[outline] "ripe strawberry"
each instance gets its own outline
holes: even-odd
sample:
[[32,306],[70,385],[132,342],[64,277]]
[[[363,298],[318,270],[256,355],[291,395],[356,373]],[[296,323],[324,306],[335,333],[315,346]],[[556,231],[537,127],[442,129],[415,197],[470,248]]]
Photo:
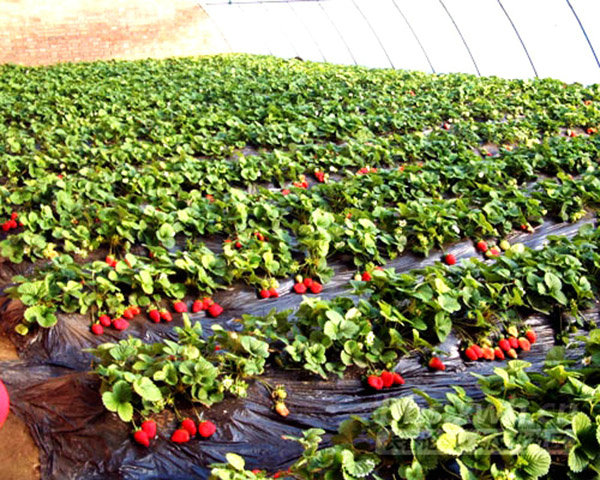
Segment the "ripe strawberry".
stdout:
[[304,285],[309,288],[315,282],[310,278],[305,278],[303,281]]
[[383,387],[383,380],[378,376],[374,375],[370,375],[367,379],[367,382],[369,386],[377,390],[381,390]]
[[180,301],[176,302],[173,305],[174,310],[178,313],[184,313],[188,311],[188,307],[187,306],[184,302]]
[[264,299],[269,298],[270,296],[270,291],[267,289],[263,289],[259,292],[259,296]]
[[475,344],[471,346],[471,347],[477,356],[477,360],[478,359],[482,358],[484,354],[483,351],[483,350],[479,345]]
[[281,193],[285,196],[291,193],[291,190],[287,189],[282,189]]
[[494,360],[494,350],[490,347],[485,347],[481,350],[483,350],[483,358],[486,360]]
[[198,434],[203,437],[207,438],[213,435],[216,431],[216,425],[210,421],[204,421],[199,423],[198,428]]
[[101,335],[104,333],[104,329],[102,325],[98,323],[94,323],[91,327],[91,331],[96,335]]
[[121,317],[113,320],[112,323],[113,328],[114,328],[119,331],[122,331],[128,328],[130,324],[127,320]]
[[183,420],[181,424],[181,428],[182,428],[189,432],[190,436],[192,437],[196,435],[197,429],[196,425],[193,419],[189,418],[187,418]]
[[372,280],[372,277],[370,273],[368,272],[364,272],[363,274],[362,272],[361,280],[365,282],[368,282]]
[[325,173],[321,171],[315,171],[314,174],[315,178],[321,183],[324,183],[325,179]]
[[525,332],[525,337],[529,340],[530,344],[534,344],[535,343],[537,339],[537,334],[532,330],[530,329]]
[[393,379],[393,383],[396,385],[401,385],[405,384],[405,381],[401,375],[395,372],[392,373]]
[[516,359],[518,356],[516,350],[513,348],[510,349],[510,350],[506,352],[507,356],[512,357],[510,358]]
[[109,266],[114,267],[117,265],[117,261],[112,256],[108,255],[107,257],[106,255],[105,261]]
[[211,203],[215,202],[214,201],[214,196],[210,194],[207,194],[206,197],[209,201]]
[[133,312],[130,307],[129,307],[125,309],[122,315],[122,317],[128,320],[130,320],[134,318],[134,316]]
[[511,336],[511,337],[508,338],[511,348],[515,349],[519,348],[519,344],[517,338]]
[[474,361],[478,360],[479,357],[475,351],[472,346],[470,347],[468,347],[465,351],[465,355],[469,361]]
[[221,349],[220,345],[216,344],[218,345],[215,345],[214,350],[216,352],[221,350]]
[[155,309],[151,310],[148,312],[150,319],[155,323],[159,323],[161,319],[159,311]]
[[290,413],[289,410],[283,401],[277,401],[275,405],[275,410],[279,415],[283,417],[287,417]]
[[148,435],[144,430],[140,429],[141,430],[137,430],[134,434],[134,440],[139,444],[146,447],[149,447],[150,443]]
[[498,343],[498,346],[505,352],[507,352],[512,348],[510,344],[509,340],[504,338],[505,339],[501,339]]
[[525,224],[521,224],[521,226],[520,227],[522,231],[527,231],[529,230],[529,226]]
[[13,211],[11,215],[11,220],[16,220],[18,217],[18,213]]
[[159,314],[161,319],[167,322],[171,322],[173,319],[171,314],[169,311],[163,310],[164,311],[160,311]]
[[100,324],[104,327],[109,327],[111,324],[111,320],[109,316],[105,314],[102,314],[104,315],[99,316],[98,320]]
[[9,222],[7,221],[2,224],[2,229],[5,233],[6,232],[10,230]]
[[265,238],[263,234],[259,232],[255,232],[255,234],[256,238],[260,241],[264,241],[265,239]]
[[134,305],[129,307],[132,312],[135,315],[133,316],[141,314],[141,308],[140,310],[139,306]]
[[176,431],[172,434],[171,440],[176,443],[185,443],[189,441],[190,439],[190,435],[188,431],[182,428],[181,429],[174,430]]
[[494,353],[495,359],[499,360],[503,360],[506,358],[502,349],[498,347],[497,346],[494,350]]
[[237,249],[241,249],[242,247],[242,246],[241,242],[237,241],[236,240],[235,246]]
[[526,352],[531,350],[531,346],[530,341],[523,337],[520,337],[518,340],[519,347],[524,351],[526,351]]
[[383,371],[380,376],[384,388],[388,388],[392,386],[394,382],[394,378],[392,373],[387,371]]
[[313,294],[317,294],[321,293],[322,289],[323,288],[321,284],[315,281],[313,281],[309,288]]
[[435,370],[444,371],[446,368],[442,361],[439,357],[438,357],[433,356],[430,360],[428,364],[430,368]]
[[148,438],[153,439],[156,435],[157,431],[157,427],[155,421],[153,420],[145,420],[141,425],[141,429],[147,434]]
[[10,220],[6,223],[8,223],[10,229],[13,229],[17,228],[18,225],[16,221],[14,220]]
[[192,305],[192,313],[197,313],[203,310],[204,310],[204,303],[200,300],[195,300]]
[[444,256],[444,260],[447,265],[451,266],[456,264],[456,259],[455,255],[451,254],[448,254]]
[[497,247],[492,247],[489,251],[490,256],[499,256],[501,252],[500,251]]
[[446,123],[445,123],[441,126],[446,130],[450,130],[451,126],[450,128],[450,124]]
[[596,127],[589,127],[586,131],[586,133],[590,135],[596,133],[598,131]]
[[213,317],[218,317],[224,310],[219,304],[215,303],[214,303],[208,308],[208,312],[209,316]]
[[477,241],[476,247],[478,251],[484,253],[488,250],[488,246],[486,242],[484,241],[479,241],[478,243]]
[[307,290],[307,287],[303,284],[305,283],[298,283],[293,286],[295,293],[300,294],[305,294]]
[[275,288],[271,288],[269,291],[270,297],[273,298],[277,298],[279,297],[279,293],[278,292]]
[[212,305],[215,303],[213,299],[209,297],[204,297],[202,300],[204,306],[204,310],[206,310]]

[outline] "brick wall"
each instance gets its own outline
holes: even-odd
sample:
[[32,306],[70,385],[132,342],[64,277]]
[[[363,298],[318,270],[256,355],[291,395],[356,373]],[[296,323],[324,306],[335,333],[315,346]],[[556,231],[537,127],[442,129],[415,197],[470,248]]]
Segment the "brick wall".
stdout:
[[88,61],[118,58],[125,59],[158,58],[210,54],[229,51],[228,45],[197,2],[185,0],[0,0],[0,63],[14,63],[28,65],[39,65],[70,61]]

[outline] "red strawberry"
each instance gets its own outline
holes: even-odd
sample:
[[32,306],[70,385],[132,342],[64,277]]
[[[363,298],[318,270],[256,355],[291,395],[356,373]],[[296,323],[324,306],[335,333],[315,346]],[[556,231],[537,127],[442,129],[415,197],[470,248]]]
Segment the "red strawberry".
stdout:
[[203,302],[200,300],[195,300],[192,305],[191,311],[193,312],[191,313],[197,313],[203,310],[203,306],[204,306]]
[[204,421],[199,423],[198,428],[198,434],[202,437],[207,438],[213,435],[216,431],[216,425],[210,421]]
[[489,254],[492,256],[499,256],[501,252],[500,251],[497,247],[493,247],[489,250]]
[[372,277],[370,273],[368,272],[364,272],[361,277],[362,281],[367,282],[368,282],[372,280]]
[[215,303],[214,303],[208,308],[208,312],[209,316],[214,317],[218,317],[224,310],[219,304]]
[[211,203],[215,202],[214,201],[214,196],[210,194],[207,194],[206,197],[209,201]]
[[102,314],[104,315],[99,316],[98,320],[100,324],[104,327],[109,327],[111,324],[111,320],[109,316],[105,314]]
[[532,330],[530,329],[525,332],[525,337],[529,340],[530,344],[534,344],[535,343],[537,339],[537,334]]
[[519,347],[524,351],[526,351],[526,352],[531,350],[531,345],[528,339],[521,337],[518,340]]
[[98,323],[94,323],[91,327],[91,331],[96,335],[101,335],[104,333],[104,329],[102,325]]
[[483,358],[486,360],[494,360],[494,350],[490,347],[485,347],[481,350],[483,350]]
[[135,317],[135,315],[139,315],[141,313],[141,309],[138,306],[134,305],[129,307]]
[[11,220],[16,220],[18,217],[18,213],[16,212],[12,212],[11,216]]
[[263,234],[259,232],[255,232],[255,234],[256,238],[260,241],[264,241],[265,239],[265,238]]
[[190,439],[190,435],[188,431],[182,428],[181,429],[174,430],[176,431],[172,434],[171,440],[176,443],[185,443],[189,441]]
[[215,353],[216,351],[220,351],[221,349],[220,345],[215,345],[214,349]]
[[149,311],[149,316],[151,320],[155,323],[159,323],[161,319],[160,312],[156,309],[154,309]]
[[401,385],[405,384],[405,381],[401,375],[395,372],[392,373],[393,377],[393,383],[397,385]]
[[293,286],[294,291],[298,294],[302,294],[306,293],[307,289],[307,288],[304,283],[298,283]]
[[380,376],[384,388],[388,388],[392,386],[394,382],[394,378],[392,373],[387,371],[383,371]]
[[486,242],[484,241],[479,241],[478,243],[477,241],[476,247],[478,251],[484,253],[488,250],[488,246]]
[[287,189],[283,189],[281,192],[283,196],[284,195],[285,196],[291,193],[291,190]]
[[167,322],[171,322],[173,319],[171,314],[169,311],[163,310],[164,311],[160,311],[159,314],[161,319]]
[[499,360],[503,360],[506,358],[502,349],[498,347],[497,346],[494,350],[494,354],[496,359]]
[[435,370],[444,371],[446,368],[442,361],[439,357],[438,357],[433,356],[430,360],[428,364],[430,368]]
[[106,255],[105,261],[108,265],[113,266],[113,263],[116,263],[115,258],[109,255],[107,257]]
[[140,429],[141,430],[137,430],[134,434],[134,440],[139,444],[146,447],[149,447],[150,443],[148,435],[144,430]]
[[2,229],[5,233],[6,232],[10,230],[10,226],[8,221],[2,224]]
[[176,302],[173,305],[174,310],[178,313],[183,313],[188,311],[188,307],[187,306],[184,302],[180,301]]
[[526,231],[530,230],[529,229],[528,225],[524,224],[521,224],[520,228],[522,229],[520,230]]
[[187,418],[183,420],[181,424],[181,428],[182,428],[189,432],[189,433],[192,438],[195,434],[196,436],[197,429],[196,425],[193,419],[189,418]]
[[474,361],[478,360],[479,357],[475,351],[472,346],[470,347],[468,347],[465,351],[465,355],[469,361]]
[[112,325],[116,330],[121,331],[122,331],[128,328],[130,324],[129,323],[126,319],[122,318],[117,318],[112,321]]
[[509,340],[504,338],[505,339],[501,339],[498,343],[498,346],[505,352],[507,352],[512,348],[510,343]]
[[16,221],[14,220],[9,220],[8,223],[10,229],[14,229],[17,228],[18,225]]
[[242,247],[242,246],[241,242],[237,241],[236,240],[235,246],[237,249],[241,249]]
[[314,281],[310,278],[306,278],[303,280],[303,284],[307,287],[310,288]]
[[519,344],[517,338],[513,337],[509,337],[508,340],[510,344],[511,348],[515,349],[519,348]]
[[275,288],[271,288],[269,291],[270,297],[273,298],[277,298],[279,297],[279,293],[278,292]]
[[447,254],[446,256],[445,254],[444,260],[447,265],[451,266],[456,264],[456,259],[455,255],[451,254]]
[[443,127],[445,130],[449,130],[450,128],[450,124],[446,123],[445,124],[444,122]]
[[484,356],[483,349],[478,345],[475,344],[471,346],[471,347],[477,356],[477,359],[479,359],[483,357]]
[[264,299],[266,299],[270,297],[270,292],[268,289],[264,289],[259,292],[259,296]]
[[512,357],[510,358],[516,359],[518,356],[516,351],[513,347],[506,352],[507,356]]
[[204,310],[208,309],[209,307],[215,303],[210,297],[204,297],[202,300],[202,301],[204,305]]
[[125,309],[122,315],[124,319],[130,320],[134,318],[134,316],[133,312],[130,307],[129,307]]
[[315,171],[314,174],[315,178],[320,182],[322,183],[325,181],[324,176],[325,176],[324,172],[320,171]]
[[377,390],[381,390],[383,387],[383,380],[378,376],[374,375],[370,375],[367,379],[367,382],[369,386]]
[[152,439],[156,436],[157,428],[156,424],[154,420],[145,420],[141,425],[141,429],[147,434],[148,438]]
[[321,284],[315,281],[313,281],[309,288],[313,294],[317,294],[321,293],[322,289],[323,288]]

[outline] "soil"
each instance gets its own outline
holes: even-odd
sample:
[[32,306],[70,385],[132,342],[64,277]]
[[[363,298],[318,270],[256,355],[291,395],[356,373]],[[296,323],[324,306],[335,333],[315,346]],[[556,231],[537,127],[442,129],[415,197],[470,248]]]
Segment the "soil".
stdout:
[[[40,478],[40,469],[39,452],[31,436],[29,429],[21,419],[14,415],[10,414],[0,431],[0,470],[2,480],[36,480]],[[17,360],[18,358],[16,349],[9,339],[0,332],[0,361]]]

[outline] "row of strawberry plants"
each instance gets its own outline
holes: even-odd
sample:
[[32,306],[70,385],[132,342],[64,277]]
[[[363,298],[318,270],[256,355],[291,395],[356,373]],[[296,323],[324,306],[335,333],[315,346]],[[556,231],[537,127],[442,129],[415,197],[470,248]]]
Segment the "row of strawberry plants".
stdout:
[[[223,243],[223,253],[216,254],[201,243],[187,242],[186,248],[169,252],[161,247],[149,247],[150,257],[128,253],[112,268],[101,260],[81,265],[67,255],[58,256],[48,243],[39,244],[53,260],[50,265],[31,278],[16,277],[21,284],[13,290],[29,308],[25,318],[27,322],[48,326],[55,322],[54,312],[59,308],[64,312],[98,310],[119,314],[125,306],[133,304],[143,306],[161,302],[162,298],[182,299],[185,295],[209,293],[238,279],[243,279],[261,289],[277,288],[276,277],[282,277],[300,271],[326,279],[332,273],[326,259],[334,253],[353,255],[357,266],[372,261],[381,263],[403,251],[406,245],[422,253],[467,236],[504,235],[517,225],[529,226],[529,220],[539,221],[546,212],[541,199],[546,198],[552,214],[567,215],[574,221],[581,215],[583,204],[597,203],[600,198],[600,182],[596,177],[596,170],[584,174],[580,181],[563,177],[561,183],[546,181],[529,198],[513,187],[476,196],[473,205],[459,199],[414,200],[395,207],[377,206],[367,215],[367,210],[351,209],[349,214],[333,214],[321,209],[323,198],[319,189],[310,192],[300,189],[287,196],[278,196],[279,208],[265,204],[251,208],[252,198],[238,192],[233,194],[237,202],[214,202],[232,226],[238,223],[246,226],[233,241]],[[147,207],[142,224],[156,219],[157,235],[168,248],[175,245],[175,230],[169,222],[161,223],[167,215]],[[192,222],[193,210],[188,207],[187,220],[180,219],[180,226]],[[271,219],[273,227],[268,229],[258,222],[259,218]],[[298,245],[294,250],[288,231],[296,232]],[[305,252],[304,263],[293,255],[303,248]],[[381,179],[391,179],[404,172],[390,172]],[[39,238],[25,231],[32,244]],[[281,218],[282,212],[291,212],[288,218]]]
[[[361,297],[358,301],[342,296],[329,300],[306,298],[292,319],[290,311],[272,312],[263,317],[244,315],[236,332],[215,325],[210,335],[203,337],[200,322],[192,324],[184,313],[184,327],[175,329],[179,340],[150,344],[131,338],[116,344],[105,344],[91,351],[96,357],[96,371],[102,378],[103,399],[108,409],[117,412],[124,421],[132,421],[134,412],[143,418],[183,399],[208,406],[223,399],[224,392],[243,395],[246,388],[246,378],[262,375],[266,361],[288,368],[301,368],[325,378],[334,373],[341,376],[349,367],[357,367],[369,373],[393,368],[400,356],[419,348],[425,356],[454,329],[465,342],[502,333],[522,324],[522,317],[532,312],[549,313],[554,310],[572,315],[576,324],[580,310],[590,305],[598,291],[597,273],[600,268],[600,229],[583,228],[573,241],[554,237],[549,245],[538,251],[515,245],[492,264],[474,260],[464,266],[448,267],[440,263],[408,274],[399,275],[390,270],[374,270],[365,280],[355,281],[352,295]],[[393,373],[381,375],[384,384],[389,376],[394,383]]]
[[600,344],[600,330],[594,330],[586,340],[588,367],[573,368],[560,350],[552,350],[542,374],[528,371],[531,364],[518,360],[510,361],[505,368],[496,368],[493,375],[479,377],[479,385],[484,396],[471,397],[459,386],[442,401],[436,400],[418,390],[414,391],[428,402],[428,407],[422,407],[411,397],[394,398],[384,401],[368,418],[352,417],[339,425],[338,432],[324,445],[324,430],[315,428],[305,431],[301,437],[285,437],[301,444],[305,452],[287,470],[271,474],[262,469],[246,470],[244,459],[234,454],[227,454],[227,463],[213,465],[211,480],[248,480],[272,478],[284,478],[302,480],[341,478],[352,480],[366,477],[417,480],[440,478],[512,480],[534,480],[542,477],[557,478],[561,475],[573,479],[597,478],[600,442],[600,412],[598,408],[596,384],[600,366],[597,358]]

